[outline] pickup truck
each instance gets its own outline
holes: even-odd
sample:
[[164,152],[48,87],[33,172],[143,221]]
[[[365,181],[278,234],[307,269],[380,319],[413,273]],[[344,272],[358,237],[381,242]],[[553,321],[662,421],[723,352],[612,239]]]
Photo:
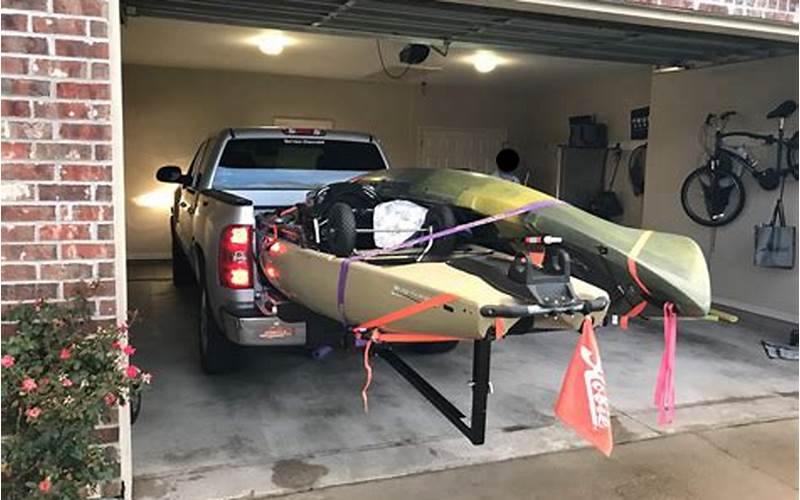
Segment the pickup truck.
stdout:
[[202,369],[208,374],[224,373],[237,368],[236,354],[239,346],[310,345],[309,315],[296,310],[288,300],[271,296],[255,262],[256,248],[256,217],[278,212],[305,199],[307,192],[323,185],[346,180],[367,171],[387,169],[387,160],[376,139],[369,134],[311,129],[285,129],[274,127],[225,129],[203,141],[185,173],[179,167],[170,165],[159,168],[156,175],[158,181],[178,184],[170,217],[173,281],[176,286],[196,285],[200,291],[198,336]]

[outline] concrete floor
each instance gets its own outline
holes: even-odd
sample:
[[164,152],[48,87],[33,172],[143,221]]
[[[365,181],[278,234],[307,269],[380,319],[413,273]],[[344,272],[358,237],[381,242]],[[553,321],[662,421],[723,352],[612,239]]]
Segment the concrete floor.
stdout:
[[506,462],[497,462],[405,477],[309,491],[280,498],[284,500],[343,500],[377,498],[389,500],[457,498],[461,500],[516,499],[603,499],[760,500],[798,499],[798,427],[796,419],[713,430],[678,434],[658,439],[623,444],[616,449],[610,460],[588,449],[528,457]]
[[[240,373],[208,378],[199,372],[195,332],[197,302],[193,293],[174,290],[165,265],[132,265],[129,289],[130,306],[140,312],[131,334],[137,347],[136,362],[156,375],[152,389],[145,395],[143,411],[132,432],[136,498],[228,498],[281,493],[500,461],[580,447],[581,441],[555,421],[551,410],[576,337],[567,333],[550,333],[511,338],[495,344],[487,445],[474,448],[381,359],[374,362],[375,378],[370,394],[370,414],[363,414],[359,392],[364,377],[359,352],[337,352],[318,362],[298,350],[249,349],[243,357]],[[677,433],[797,417],[797,363],[767,360],[758,342],[762,337],[784,342],[788,332],[785,325],[763,321],[733,325],[684,321],[679,326],[677,381],[677,423],[668,429],[658,428],[650,401],[663,343],[658,323],[641,323],[624,332],[612,327],[597,331],[613,408],[617,445]],[[471,349],[465,344],[449,354],[429,356],[408,354],[407,359],[463,408],[467,408]],[[662,483],[664,497],[684,498]],[[635,449],[648,446],[648,441],[636,444]]]

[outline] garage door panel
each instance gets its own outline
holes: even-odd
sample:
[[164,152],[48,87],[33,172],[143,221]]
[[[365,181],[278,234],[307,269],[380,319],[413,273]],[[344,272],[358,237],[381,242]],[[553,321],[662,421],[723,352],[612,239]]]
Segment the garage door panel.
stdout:
[[[251,0],[124,0],[125,14],[173,18],[251,26],[370,36],[388,35],[431,40],[445,40],[543,54],[645,64],[669,64],[692,63],[700,65],[795,53],[797,45],[793,43],[659,27],[647,27],[626,22],[588,19],[424,0],[277,0],[266,2]],[[602,50],[591,46],[602,44]]]

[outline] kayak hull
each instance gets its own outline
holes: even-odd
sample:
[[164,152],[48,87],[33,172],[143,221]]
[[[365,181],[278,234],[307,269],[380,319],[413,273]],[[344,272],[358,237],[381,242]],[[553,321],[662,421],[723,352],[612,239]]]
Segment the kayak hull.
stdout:
[[[259,256],[261,266],[273,286],[288,298],[323,316],[357,325],[444,294],[455,295],[455,300],[413,315],[386,326],[384,330],[446,336],[466,340],[482,339],[494,324],[494,319],[481,316],[479,312],[482,306],[526,303],[495,288],[480,277],[457,269],[443,262],[418,262],[389,265],[377,265],[371,262],[353,261],[349,263],[340,308],[339,299],[340,273],[344,259],[282,240]],[[559,314],[554,316],[535,318],[535,329],[578,329],[584,315]],[[571,282],[578,299],[589,300],[608,297],[605,291],[573,277]],[[591,313],[598,324],[603,321],[605,311]],[[504,328],[511,328],[518,319],[504,318]]]

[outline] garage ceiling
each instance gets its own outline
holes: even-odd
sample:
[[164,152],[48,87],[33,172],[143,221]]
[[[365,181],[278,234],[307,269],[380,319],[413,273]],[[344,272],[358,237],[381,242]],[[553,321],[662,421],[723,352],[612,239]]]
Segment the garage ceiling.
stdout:
[[565,57],[667,66],[674,65],[710,65],[795,53],[797,44],[735,36],[576,18],[440,2],[433,0],[272,0],[265,2],[258,0],[123,0],[123,14],[129,16],[138,15],[323,33],[393,36],[411,40],[430,41],[450,41],[455,43]]
[[[273,31],[260,28],[146,17],[129,18],[122,31],[122,54],[124,63],[154,66],[239,71],[321,78],[389,82],[389,78],[383,73],[377,50],[377,41],[371,37],[335,35],[283,30],[281,35],[292,41],[279,57],[266,56],[258,50],[258,41]],[[432,52],[425,62],[409,71],[399,61],[397,55],[406,42],[393,39],[383,39],[380,43],[388,70],[395,75],[403,75],[402,79],[390,81],[413,84],[422,81],[430,84],[454,86],[490,86],[494,88],[531,90],[572,81],[577,82],[600,78],[617,78],[626,74],[648,75],[650,66],[613,62],[572,59],[519,52],[493,51],[503,62],[493,72],[486,74],[478,73],[471,62],[476,50],[453,44],[446,58]]]

